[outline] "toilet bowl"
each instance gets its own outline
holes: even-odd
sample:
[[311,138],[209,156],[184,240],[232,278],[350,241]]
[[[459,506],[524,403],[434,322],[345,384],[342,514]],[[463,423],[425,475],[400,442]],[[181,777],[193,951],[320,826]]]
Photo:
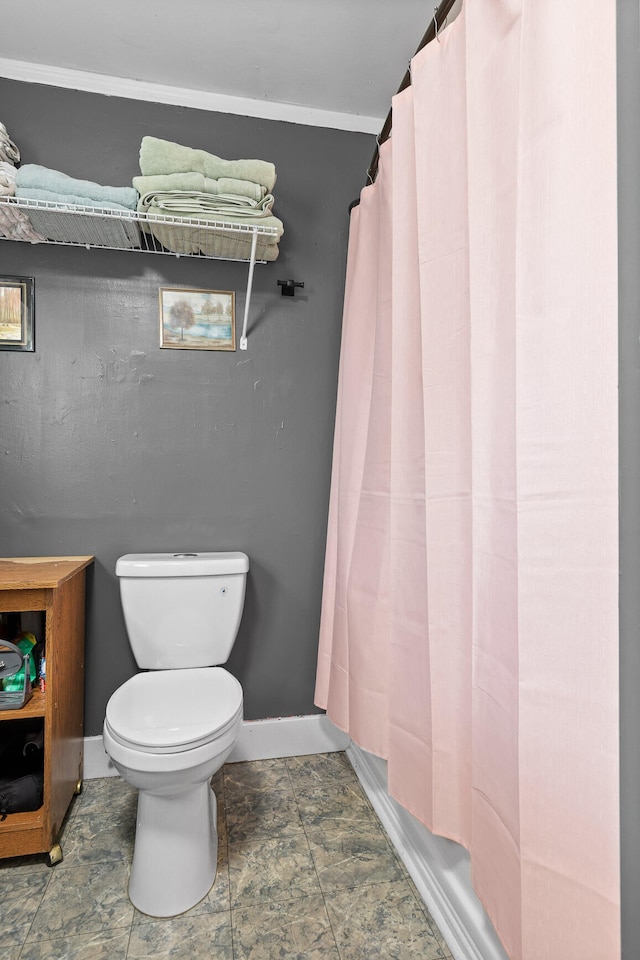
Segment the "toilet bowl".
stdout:
[[215,879],[217,858],[217,830],[216,799],[209,782],[226,760],[234,746],[242,720],[242,687],[232,675],[219,666],[137,674],[114,692],[107,705],[103,734],[104,746],[119,774],[139,791],[135,845],[129,885],[129,898],[136,908],[146,914],[159,917],[173,916],[189,909],[207,895]]
[[169,917],[185,912],[206,896],[215,879],[217,860],[217,828],[216,801],[210,782],[232,751],[242,722],[243,696],[241,684],[220,665],[228,659],[239,625],[243,606],[248,559],[243,553],[207,553],[199,554],[139,554],[120,557],[116,566],[128,635],[138,666],[145,670],[126,681],[108,700],[103,729],[104,748],[119,774],[139,791],[135,842],[128,896],[138,910],[153,917]]

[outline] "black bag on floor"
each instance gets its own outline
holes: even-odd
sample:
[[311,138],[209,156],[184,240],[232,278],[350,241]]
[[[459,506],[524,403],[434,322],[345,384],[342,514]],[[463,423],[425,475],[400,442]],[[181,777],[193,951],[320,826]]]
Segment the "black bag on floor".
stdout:
[[0,820],[4,820],[7,814],[37,810],[42,804],[43,800],[43,774],[29,774],[15,779],[0,779]]

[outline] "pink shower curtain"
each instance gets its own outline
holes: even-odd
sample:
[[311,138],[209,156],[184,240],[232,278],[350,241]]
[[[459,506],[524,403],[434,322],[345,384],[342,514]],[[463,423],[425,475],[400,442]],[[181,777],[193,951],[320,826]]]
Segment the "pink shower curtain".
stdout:
[[434,832],[461,842],[470,851],[473,882],[512,960],[616,960],[619,956],[617,618],[617,299],[615,5],[612,0],[467,0],[462,14],[412,61],[412,86],[393,99],[393,138],[382,146],[378,176],[352,211],[317,682],[316,702],[358,745],[388,760],[389,792]]

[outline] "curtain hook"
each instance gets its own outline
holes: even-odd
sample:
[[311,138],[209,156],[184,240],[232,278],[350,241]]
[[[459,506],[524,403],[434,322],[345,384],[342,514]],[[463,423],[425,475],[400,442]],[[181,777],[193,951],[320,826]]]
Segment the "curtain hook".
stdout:
[[440,43],[439,32],[446,27],[448,20],[448,13],[445,18],[441,28],[438,27],[437,19],[438,7],[434,7],[434,17],[433,17],[435,33],[435,38],[439,44]]

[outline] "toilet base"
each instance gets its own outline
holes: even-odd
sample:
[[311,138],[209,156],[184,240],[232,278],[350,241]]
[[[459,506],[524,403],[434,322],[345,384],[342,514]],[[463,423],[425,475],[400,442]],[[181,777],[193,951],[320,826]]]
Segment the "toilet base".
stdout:
[[169,917],[184,913],[205,897],[213,885],[216,876],[218,843],[216,798],[208,780],[172,795],[161,795],[144,790],[139,790],[135,845],[129,885],[129,897],[134,906],[141,912],[153,917]]

